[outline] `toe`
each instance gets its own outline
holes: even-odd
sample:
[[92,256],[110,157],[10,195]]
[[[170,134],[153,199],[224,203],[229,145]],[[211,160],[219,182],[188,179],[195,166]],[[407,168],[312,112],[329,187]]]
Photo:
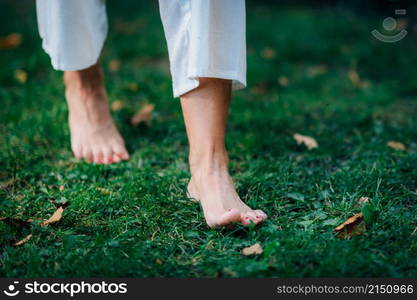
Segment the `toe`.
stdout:
[[257,215],[254,211],[250,211],[246,213],[248,214],[247,215],[254,224],[259,224],[257,223],[261,222],[261,217],[260,219],[258,215],[258,218]]
[[90,163],[93,162],[93,154],[91,150],[92,149],[90,149],[86,147],[86,148],[83,149],[83,155],[82,155],[85,160]]
[[102,164],[103,158],[102,158],[103,156],[101,151],[97,150],[95,151],[93,151],[94,163],[98,164]]
[[266,213],[261,210],[256,210],[254,211],[257,217],[261,218],[262,221],[267,219],[267,217]]
[[106,164],[111,164],[113,161],[113,154],[110,148],[107,147],[102,150],[103,156],[103,163]]
[[232,209],[219,216],[217,219],[215,223],[216,224],[208,225],[211,227],[220,227],[225,226],[230,224],[235,223],[240,221],[240,212],[236,209]]
[[241,223],[245,226],[249,226],[252,221],[255,225],[261,222],[263,219],[259,216],[253,211],[248,211],[250,212],[241,213]]
[[121,156],[120,158],[117,154],[113,154],[112,159],[114,163],[117,163],[121,161]]
[[243,225],[247,226],[249,225],[251,220],[249,216],[245,213],[241,213],[240,216],[240,221],[242,224]]
[[123,160],[127,160],[129,159],[129,155],[124,145],[118,144],[117,144],[113,147],[113,151],[119,158]]
[[78,148],[73,148],[72,151],[74,155],[77,159],[81,159],[83,156],[83,149],[80,147],[76,147]]

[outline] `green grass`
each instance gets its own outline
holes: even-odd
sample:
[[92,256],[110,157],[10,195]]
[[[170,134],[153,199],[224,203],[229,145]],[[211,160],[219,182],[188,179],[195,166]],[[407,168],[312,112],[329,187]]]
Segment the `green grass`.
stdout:
[[[90,276],[187,277],[302,277],[306,276],[393,277],[415,277],[417,261],[417,122],[416,37],[411,34],[397,44],[384,44],[372,38],[369,32],[381,24],[381,17],[360,15],[331,7],[318,10],[306,7],[250,6],[248,10],[248,88],[234,94],[227,139],[232,163],[231,170],[241,197],[251,205],[265,210],[270,217],[265,224],[255,229],[239,227],[233,230],[210,230],[205,224],[199,206],[187,199],[184,192],[189,176],[187,165],[187,142],[179,104],[172,96],[164,37],[156,6],[145,6],[137,1],[109,1],[110,33],[102,57],[110,100],[123,100],[125,107],[113,115],[125,138],[132,157],[128,162],[110,166],[97,166],[75,161],[70,151],[61,73],[52,70],[38,38],[33,2],[8,0],[0,3],[0,36],[19,31],[23,37],[23,44],[15,50],[0,50],[0,183],[13,179],[14,183],[0,190],[0,217],[35,220],[30,226],[0,222],[0,276],[11,277],[51,276],[64,277]],[[355,202],[361,195],[372,199],[364,210],[376,212],[372,218],[366,215],[367,227],[363,234],[344,240],[337,238],[333,231],[335,226],[362,209]],[[146,101],[156,104],[155,116],[151,125],[132,128],[129,124],[129,117]],[[48,227],[39,226],[40,221],[49,217],[55,210],[54,202],[70,202],[61,221]],[[291,136],[295,132],[315,137],[320,147],[310,151],[294,142]],[[255,257],[244,257],[240,250],[257,242],[264,246],[264,253]],[[385,146],[391,140],[402,142],[408,148],[404,151],[397,151]],[[28,79],[23,85],[13,77],[16,69],[27,71]],[[121,61],[121,69],[113,74],[107,65],[113,58]],[[348,78],[349,70],[357,70],[362,84],[356,85]],[[327,72],[314,76],[308,75],[316,65],[326,65]],[[31,232],[33,238],[19,248],[11,245]],[[265,48],[275,48],[275,56],[266,58],[261,55]],[[290,83],[285,88],[278,83],[278,78],[285,76]],[[128,90],[131,83],[138,83],[138,92]]]

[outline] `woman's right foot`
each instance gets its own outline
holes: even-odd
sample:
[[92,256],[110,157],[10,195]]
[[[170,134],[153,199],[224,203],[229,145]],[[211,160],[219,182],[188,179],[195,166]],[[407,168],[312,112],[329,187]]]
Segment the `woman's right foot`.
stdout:
[[103,76],[98,64],[87,69],[79,71],[65,71],[64,78],[66,89],[65,93],[69,109],[69,124],[71,135],[71,147],[74,154],[79,159],[83,158],[88,162],[93,162],[99,164],[107,164],[119,162],[128,159],[129,155],[125,147],[124,141],[120,135],[111,117],[106,92],[103,81]]
[[204,214],[208,226],[212,228],[225,226],[234,223],[240,223],[247,226],[252,222],[257,225],[265,220],[268,216],[261,210],[253,210],[241,200],[237,193],[231,177],[228,172],[226,167],[220,167],[204,166],[206,167],[193,168],[192,177],[188,186],[188,196],[200,201]]

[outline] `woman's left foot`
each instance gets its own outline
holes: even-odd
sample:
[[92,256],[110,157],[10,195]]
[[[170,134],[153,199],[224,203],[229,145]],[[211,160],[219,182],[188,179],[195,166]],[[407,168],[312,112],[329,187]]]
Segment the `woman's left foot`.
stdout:
[[188,191],[189,197],[199,200],[202,206],[206,221],[209,227],[219,227],[235,223],[241,223],[244,225],[248,225],[252,222],[257,225],[265,220],[268,216],[261,210],[255,210],[246,205],[240,198],[237,193],[231,177],[228,172],[227,167],[209,167],[201,167],[193,170],[191,179],[188,186]]

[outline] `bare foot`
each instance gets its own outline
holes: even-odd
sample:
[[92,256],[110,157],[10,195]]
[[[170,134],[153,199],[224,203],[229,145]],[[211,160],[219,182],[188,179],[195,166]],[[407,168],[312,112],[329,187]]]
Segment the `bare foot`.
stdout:
[[87,161],[99,164],[108,164],[127,160],[129,156],[124,144],[124,141],[120,135],[111,117],[109,109],[106,91],[103,82],[103,76],[98,64],[87,69],[79,71],[66,71],[64,74],[64,80],[66,88],[66,97],[69,109],[69,124],[71,135],[71,147],[74,154],[78,159],[83,158]]
[[249,207],[241,200],[236,191],[231,177],[226,168],[201,168],[193,171],[188,187],[188,193],[189,197],[199,200],[203,209],[206,221],[209,227],[218,227],[239,222],[245,225],[249,225],[251,220],[255,225],[265,220],[268,216],[261,210],[254,210]]

